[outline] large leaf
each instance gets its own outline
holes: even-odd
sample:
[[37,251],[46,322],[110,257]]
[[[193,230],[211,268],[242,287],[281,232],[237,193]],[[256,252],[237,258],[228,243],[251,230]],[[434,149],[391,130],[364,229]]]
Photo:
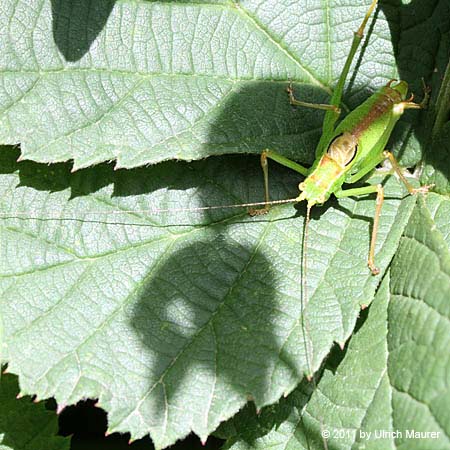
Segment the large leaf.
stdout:
[[[245,0],[237,2],[179,2],[59,0],[3,0],[0,15],[0,143],[21,144],[23,158],[41,162],[74,161],[74,169],[109,160],[117,160],[117,166],[130,168],[173,158],[189,160],[227,153],[257,153],[268,147],[303,161],[309,161],[320,129],[320,114],[305,110],[294,112],[288,104],[285,90],[288,80],[296,81],[299,97],[309,101],[326,102],[340,74],[353,36],[371,0],[355,2],[335,0],[325,7],[322,0],[275,1]],[[402,7],[393,0],[382,3],[370,30],[368,42],[360,56],[345,99],[346,105],[352,108],[392,77],[400,76],[412,84],[415,91],[421,91],[420,77],[430,78],[435,72],[434,87],[439,85],[440,69],[446,62],[445,44],[448,36],[448,0],[414,1]],[[411,122],[418,112],[408,112],[406,120],[399,125],[391,145],[398,150],[407,166],[420,160],[421,148]]]
[[[1,310],[4,318],[9,370],[20,375],[21,389],[42,398],[55,396],[61,408],[84,397],[99,398],[100,404],[109,414],[109,431],[130,431],[134,439],[150,432],[157,447],[169,445],[192,430],[204,439],[224,420],[236,413],[251,396],[259,407],[278,401],[280,396],[293,390],[305,373],[316,370],[334,342],[344,343],[351,334],[361,306],[371,302],[380,278],[371,276],[366,263],[375,202],[373,196],[356,200],[348,198],[313,210],[309,236],[307,285],[309,301],[302,316],[305,300],[301,295],[301,248],[304,208],[297,210],[290,205],[276,207],[266,216],[251,218],[242,210],[183,211],[159,214],[143,211],[152,206],[175,208],[234,203],[261,198],[261,174],[255,157],[250,160],[217,158],[192,164],[167,163],[148,169],[114,172],[108,165],[71,174],[67,165],[47,166],[29,162],[14,163],[15,153],[3,148],[0,183],[1,213]],[[387,182],[376,257],[383,273],[392,256],[415,201],[392,176]],[[298,176],[276,167],[271,172],[274,198],[286,198],[295,194]],[[312,368],[304,354],[309,349]]]
[[70,439],[56,436],[57,428],[57,418],[55,413],[46,410],[44,404],[33,404],[32,400],[28,397],[22,398],[17,398],[19,392],[16,377],[9,375],[1,377],[0,384],[0,450],[68,450],[70,447]]
[[[366,258],[375,199],[343,200],[314,211],[311,225],[307,282],[310,300],[302,316],[300,260],[303,208],[275,207],[270,215],[252,219],[237,210],[162,214],[142,213],[142,209],[187,207],[261,200],[260,175],[257,160],[223,159],[193,164],[165,164],[158,168],[114,173],[107,165],[71,176],[67,165],[13,164],[11,149],[2,154],[0,187],[2,224],[0,230],[1,310],[5,324],[6,356],[10,370],[20,374],[22,390],[42,397],[55,396],[61,408],[84,397],[97,397],[109,414],[109,431],[130,431],[135,438],[150,432],[158,448],[168,445],[193,430],[203,438],[252,398],[260,408],[294,389],[305,372],[317,369],[334,341],[343,344],[353,330],[360,305],[370,303],[380,279],[368,274]],[[22,144],[22,157],[47,162],[73,160],[76,168],[115,158],[123,168],[174,158],[191,160],[231,152],[257,152],[268,146],[300,160],[310,160],[320,129],[321,115],[307,110],[293,111],[287,103],[285,89],[288,78],[295,80],[301,96],[310,101],[326,101],[338,77],[352,37],[369,3],[349,7],[346,1],[333,1],[327,9],[321,1],[238,3],[161,2],[20,1],[5,0],[0,11],[0,111],[0,140]],[[393,48],[402,78],[415,82],[441,66],[447,1],[441,1],[400,6],[397,1],[382,3],[344,99],[350,109],[396,73]],[[414,205],[394,179],[388,181],[377,252],[378,263],[384,273]],[[404,121],[393,140],[406,163],[416,162],[421,156],[421,137]],[[296,195],[297,177],[280,169],[270,170],[274,199]],[[421,38],[425,56],[414,62],[406,50]],[[312,368],[304,354],[309,348]]]
[[324,439],[330,449],[427,449],[441,450],[450,449],[450,418],[448,406],[450,399],[450,368],[448,356],[448,345],[450,337],[450,252],[449,225],[450,199],[431,194],[426,203],[421,199],[410,220],[393,263],[382,284],[365,322],[351,340],[346,356],[337,369],[325,371],[305,410],[305,396],[299,389],[277,407],[272,407],[270,414],[262,414],[263,422],[247,411],[233,419],[234,428],[229,425],[221,430],[230,437],[229,446],[232,450],[255,449],[324,449]]

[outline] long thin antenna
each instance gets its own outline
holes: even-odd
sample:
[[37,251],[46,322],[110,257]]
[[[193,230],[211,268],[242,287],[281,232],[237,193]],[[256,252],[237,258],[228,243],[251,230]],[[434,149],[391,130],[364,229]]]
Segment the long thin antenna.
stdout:
[[[212,210],[238,208],[245,208],[255,206],[276,205],[294,203],[298,201],[297,197],[288,199],[270,201],[269,203],[265,202],[257,202],[238,204],[221,205],[213,206],[208,206],[192,208],[171,208],[163,209],[155,208],[151,209],[111,210],[91,210],[81,211],[83,216],[87,214],[96,215],[132,214],[158,214],[170,212],[195,212]],[[19,212],[12,211],[10,212],[0,212],[0,218],[11,218],[24,216],[25,218],[36,219],[74,220],[74,217],[60,217],[56,215],[60,211],[56,211],[54,217],[47,216],[45,217],[33,217],[29,216],[34,212],[18,211]]]
[[303,312],[302,316],[305,330],[306,332],[305,340],[306,352],[307,367],[308,373],[307,378],[311,377],[314,381],[314,377],[311,358],[308,347],[308,341],[310,333],[308,321],[306,319],[306,308],[308,303],[307,282],[307,249],[308,237],[310,218],[311,207],[309,204],[307,207],[306,216],[304,224],[303,236],[302,243],[302,268],[301,291],[302,310]]
[[[302,246],[302,274],[301,287],[302,296],[301,294],[302,306],[302,319],[304,327],[305,353],[306,351],[307,371],[308,369],[307,379],[313,383],[313,392],[317,390],[317,385],[313,368],[313,351],[312,340],[310,338],[310,329],[306,311],[306,307],[308,303],[307,280],[307,249],[310,218],[312,205],[308,204],[307,207],[303,233]],[[322,439],[324,450],[328,450],[328,445],[326,437],[325,437],[323,420],[319,417],[320,427],[320,432]],[[311,346],[309,346],[309,341],[311,340]]]

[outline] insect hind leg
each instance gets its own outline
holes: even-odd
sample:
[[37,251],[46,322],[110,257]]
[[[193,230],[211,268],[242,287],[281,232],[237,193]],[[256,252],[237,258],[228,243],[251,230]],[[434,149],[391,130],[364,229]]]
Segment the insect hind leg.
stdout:
[[397,174],[407,189],[410,195],[414,195],[419,193],[424,194],[428,192],[434,185],[433,184],[421,186],[419,188],[415,188],[410,184],[406,178],[400,165],[394,155],[389,151],[385,150],[383,153],[383,156],[390,161],[393,169]]

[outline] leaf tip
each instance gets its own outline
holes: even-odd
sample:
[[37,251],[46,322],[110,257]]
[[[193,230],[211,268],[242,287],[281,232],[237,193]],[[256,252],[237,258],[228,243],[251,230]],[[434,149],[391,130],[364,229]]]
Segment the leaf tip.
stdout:
[[62,411],[66,408],[66,405],[64,404],[59,404],[57,405],[56,414],[59,415],[63,412]]

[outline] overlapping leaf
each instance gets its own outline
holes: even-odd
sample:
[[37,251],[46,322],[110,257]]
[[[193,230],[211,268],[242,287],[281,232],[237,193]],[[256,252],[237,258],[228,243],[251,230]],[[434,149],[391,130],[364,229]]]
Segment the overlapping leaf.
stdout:
[[[252,158],[246,167],[241,159],[224,161],[219,159],[193,164],[172,163],[128,173],[103,167],[70,175],[66,165],[49,168],[31,163],[14,164],[11,149],[2,152],[1,211],[8,212],[1,222],[1,295],[9,369],[20,375],[22,391],[44,397],[55,396],[61,407],[85,397],[97,398],[108,413],[110,431],[131,431],[134,438],[150,433],[158,447],[169,445],[192,430],[203,438],[244,405],[250,395],[259,407],[276,401],[283,394],[291,391],[310,369],[305,353],[307,346],[315,370],[335,340],[344,343],[352,331],[361,305],[370,303],[379,280],[368,272],[366,262],[374,204],[373,198],[346,199],[314,212],[311,224],[307,281],[309,302],[305,310],[309,329],[305,336],[301,290],[301,246],[304,212],[289,205],[275,208],[268,216],[252,218],[243,210],[183,211],[158,214],[140,211],[156,205],[173,209],[212,204],[230,204],[259,198],[261,184],[259,169]],[[388,181],[377,250],[378,263],[383,271],[392,257],[415,200],[405,194],[393,177]],[[297,176],[273,169],[274,197],[285,198],[294,195]]]
[[426,203],[421,199],[409,222],[390,271],[386,276],[364,324],[352,339],[345,358],[336,371],[326,370],[304,411],[305,397],[300,390],[292,395],[278,407],[274,407],[264,429],[260,422],[247,413],[235,419],[237,429],[223,428],[224,433],[230,435],[230,446],[233,450],[274,448],[287,449],[324,449],[325,441],[329,449],[435,449],[444,450],[450,448],[450,418],[447,405],[450,397],[448,347],[450,336],[450,309],[448,301],[450,290],[450,265],[448,213],[450,201],[442,196],[430,195]]
[[16,398],[19,392],[16,377],[9,375],[3,375],[0,381],[0,448],[3,450],[68,450],[70,446],[70,440],[66,438],[56,436],[57,428],[57,419],[55,413],[46,410],[43,404],[33,404],[32,400],[28,397],[21,399]]
[[[117,160],[117,166],[130,168],[169,159],[192,160],[225,153],[257,153],[267,146],[301,160],[309,160],[314,141],[320,131],[320,117],[307,111],[293,113],[286,100],[285,88],[289,79],[298,82],[299,96],[310,101],[325,101],[340,75],[353,35],[370,2],[333,1],[326,8],[321,1],[295,1],[177,2],[57,0],[4,0],[0,14],[0,143],[21,144],[23,158],[44,162],[74,161],[74,168],[86,167],[106,160]],[[345,101],[352,108],[392,77],[397,76],[393,47],[397,50],[397,62],[401,76],[420,91],[420,77],[430,78],[445,56],[439,41],[446,39],[445,0],[417,6],[416,2],[401,8],[382,3],[370,34],[369,43],[361,55]],[[398,127],[395,143],[407,164],[417,162],[421,151],[413,128],[406,121]],[[419,35],[428,35],[430,39],[420,41],[420,58],[417,45]],[[411,113],[408,121],[418,114]]]

